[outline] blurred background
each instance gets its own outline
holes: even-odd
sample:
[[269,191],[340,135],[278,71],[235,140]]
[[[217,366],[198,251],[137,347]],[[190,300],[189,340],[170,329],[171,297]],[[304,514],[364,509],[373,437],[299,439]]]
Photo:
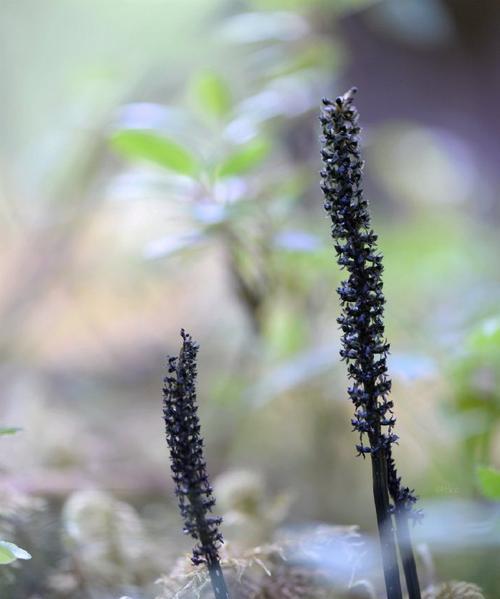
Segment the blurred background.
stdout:
[[[335,290],[341,280],[322,207],[318,116],[320,100],[357,85],[365,161],[365,188],[385,258],[386,332],[391,345],[390,368],[400,441],[396,455],[405,483],[416,489],[426,516],[414,532],[423,586],[460,579],[481,585],[487,597],[500,597],[500,434],[500,323],[499,80],[500,4],[492,0],[238,0],[59,0],[5,0],[1,3],[0,190],[0,395],[0,539],[14,544],[0,547],[0,596],[14,598],[172,598],[193,573],[172,577],[174,563],[191,551],[176,510],[161,414],[161,390],[167,354],[177,353],[183,326],[200,342],[199,403],[209,468],[226,522],[227,553],[241,556],[301,534],[307,545],[320,529],[344,536],[362,534],[356,576],[380,597],[380,567],[376,546],[369,462],[356,457],[344,364],[339,363],[338,300]],[[332,565],[329,592],[341,593],[345,566]],[[257,597],[281,597],[279,589]]]

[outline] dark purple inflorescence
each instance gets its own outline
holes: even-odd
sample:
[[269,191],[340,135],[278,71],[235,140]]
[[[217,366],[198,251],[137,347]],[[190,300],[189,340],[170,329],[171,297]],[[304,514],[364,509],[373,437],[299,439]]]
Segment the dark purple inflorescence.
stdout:
[[416,500],[407,488],[402,488],[391,457],[391,446],[398,440],[393,431],[395,420],[392,410],[394,404],[388,397],[391,387],[391,381],[388,377],[386,359],[390,347],[385,338],[383,317],[385,300],[382,288],[383,257],[377,248],[377,236],[371,228],[367,202],[363,195],[362,182],[363,162],[360,155],[358,113],[352,103],[354,88],[334,101],[324,99],[322,113],[320,118],[323,134],[322,156],[324,164],[321,187],[325,198],[324,207],[332,222],[331,232],[334,240],[338,264],[350,274],[337,290],[341,300],[343,312],[338,320],[342,333],[341,357],[348,363],[348,374],[352,382],[348,393],[355,407],[355,414],[351,424],[359,433],[360,441],[356,447],[359,455],[372,454],[384,451],[391,466],[388,470],[389,490],[394,491],[393,500],[401,499],[406,507]]
[[395,461],[390,450],[388,454],[387,464],[388,468],[388,486],[390,495],[394,503],[395,508],[404,511],[412,520],[417,521],[421,520],[423,516],[422,510],[413,508],[418,498],[414,495],[414,490],[406,486],[402,485],[402,480],[397,471]]
[[219,561],[218,549],[223,540],[219,528],[222,519],[209,515],[215,503],[207,474],[203,451],[203,443],[197,411],[196,392],[197,360],[198,346],[182,328],[181,333],[183,341],[179,357],[169,357],[168,362],[168,374],[165,378],[163,390],[164,402],[163,413],[166,426],[166,437],[170,450],[172,475],[175,483],[179,506],[184,522],[184,532],[198,541],[193,552],[192,560],[195,565],[206,563],[209,567]]

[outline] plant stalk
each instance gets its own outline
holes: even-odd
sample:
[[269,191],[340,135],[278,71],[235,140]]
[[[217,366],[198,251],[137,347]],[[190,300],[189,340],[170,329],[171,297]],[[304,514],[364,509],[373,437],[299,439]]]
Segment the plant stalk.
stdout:
[[[219,560],[216,555],[208,552],[205,556],[206,565],[208,570],[215,599],[230,599],[230,597]],[[210,547],[213,543],[213,541],[208,533],[208,527],[203,507],[198,496],[191,494],[189,496],[191,504],[194,508],[198,534],[201,547]]]
[[396,503],[395,507],[396,531],[400,554],[404,572],[409,599],[421,599],[421,594],[416,565],[410,534],[408,519],[408,514],[405,507]]
[[387,594],[387,599],[402,599],[402,593],[400,580],[396,546],[391,517],[387,481],[387,461],[384,448],[380,448],[377,452],[371,454],[373,485],[373,492],[381,549],[384,577]]
[[219,561],[215,561],[215,562],[207,564],[210,577],[215,599],[230,599],[220,563]]

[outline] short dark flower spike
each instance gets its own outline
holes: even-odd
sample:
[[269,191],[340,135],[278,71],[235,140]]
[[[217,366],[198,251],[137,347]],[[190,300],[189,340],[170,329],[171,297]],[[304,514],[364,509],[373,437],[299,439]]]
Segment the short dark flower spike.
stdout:
[[229,597],[220,566],[218,549],[223,541],[219,528],[222,518],[209,515],[215,503],[208,477],[203,452],[203,441],[201,436],[196,399],[197,355],[199,347],[182,328],[181,335],[183,341],[179,357],[168,357],[168,374],[164,380],[163,395],[164,399],[163,412],[166,428],[166,438],[170,451],[172,475],[176,486],[176,493],[181,514],[184,520],[184,532],[192,536],[197,542],[193,550],[192,561],[194,565],[206,564],[209,570],[216,599],[225,599]]
[[[362,182],[363,162],[360,155],[358,113],[352,102],[356,88],[332,101],[324,99],[321,117],[323,169],[321,187],[325,197],[324,207],[332,222],[331,230],[338,264],[350,274],[338,289],[343,311],[338,320],[342,333],[341,357],[348,363],[348,376],[353,382],[347,391],[356,409],[352,424],[360,439],[356,446],[359,456],[371,455],[374,475],[374,493],[385,560],[386,582],[389,597],[401,597],[399,577],[393,563],[396,557],[391,533],[386,530],[390,522],[388,496],[390,492],[396,510],[410,514],[415,498],[409,489],[401,486],[401,478],[397,475],[391,447],[399,439],[393,432],[395,421],[392,402],[388,397],[392,381],[388,378],[386,361],[390,346],[385,339],[383,317],[385,300],[382,289],[382,256],[377,247],[377,237],[372,228],[367,202],[363,195]],[[412,599],[420,594],[411,594]]]

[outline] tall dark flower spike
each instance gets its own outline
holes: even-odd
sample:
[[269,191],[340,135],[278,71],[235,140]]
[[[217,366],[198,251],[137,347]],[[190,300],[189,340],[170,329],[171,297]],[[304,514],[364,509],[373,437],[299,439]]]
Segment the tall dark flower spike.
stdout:
[[216,599],[228,599],[229,596],[220,565],[218,549],[223,541],[219,528],[222,518],[209,515],[215,503],[208,477],[203,452],[203,440],[201,436],[196,399],[197,355],[199,347],[182,328],[181,335],[183,341],[179,357],[168,357],[168,373],[164,380],[163,395],[163,412],[166,428],[166,438],[170,451],[172,477],[175,482],[179,508],[184,521],[184,532],[194,538],[197,542],[193,550],[192,561],[194,565],[207,564]]
[[[390,347],[385,338],[383,317],[385,300],[382,289],[382,256],[377,247],[377,236],[372,229],[367,202],[363,195],[362,182],[363,161],[360,154],[358,112],[351,102],[357,89],[353,88],[333,101],[324,99],[320,120],[322,127],[322,157],[324,165],[321,186],[325,198],[324,207],[332,222],[331,228],[338,264],[350,274],[337,290],[341,300],[342,314],[338,319],[342,334],[341,358],[348,364],[348,376],[353,381],[347,392],[355,407],[355,414],[352,420],[353,429],[359,433],[358,455],[371,455],[374,497],[380,536],[386,586],[389,599],[401,599],[401,592],[392,518],[394,512],[404,531],[398,535],[410,599],[418,599],[420,595],[409,538],[407,522],[415,498],[408,488],[401,486],[401,479],[397,474],[391,448],[398,438],[393,431],[394,424],[393,403],[388,397],[392,381],[388,378],[386,359]],[[389,493],[395,505],[389,503]]]

